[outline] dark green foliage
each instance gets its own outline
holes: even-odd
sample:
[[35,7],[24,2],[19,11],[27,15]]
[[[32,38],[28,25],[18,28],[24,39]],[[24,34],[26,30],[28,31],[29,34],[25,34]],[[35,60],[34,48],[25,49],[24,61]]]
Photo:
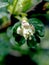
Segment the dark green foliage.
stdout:
[[[31,36],[32,39],[31,40],[27,39],[27,44],[29,47],[30,48],[36,47],[38,42],[39,44],[40,42],[40,37],[43,37],[44,35],[44,27],[43,23],[39,20],[35,18],[32,18],[28,20],[29,24],[33,25],[35,28],[35,32],[33,36]],[[21,45],[25,43],[25,41],[24,37],[16,33],[17,28],[22,25],[20,24],[19,22],[15,24],[12,29],[13,31],[13,35],[15,39],[16,43],[17,42]]]
[[0,25],[2,25],[3,21],[4,20],[0,19]]
[[11,47],[9,40],[6,34],[7,33],[3,33],[1,34],[0,35],[0,61],[2,61],[4,57],[4,56],[8,54]]
[[38,19],[34,18],[33,18],[29,20],[29,23],[33,25],[34,25],[36,33],[38,36],[43,37],[44,35],[44,26],[42,22]]
[[17,28],[21,25],[20,23],[16,23],[12,29],[13,31],[13,36],[15,37],[15,41],[16,41],[20,44],[18,45],[23,45],[21,44],[25,43],[25,38],[22,36],[16,33],[18,32],[16,32]]
[[33,39],[29,40],[28,38],[27,43],[30,48],[31,48],[36,46],[37,42],[36,43],[36,38],[33,36],[30,37]]
[[[38,1],[40,1],[40,0],[36,0],[36,1],[35,0],[32,1],[32,0],[26,0],[23,2],[23,4],[22,3],[20,3],[20,5],[23,5],[22,9],[19,6],[16,6],[17,5],[17,1],[18,1],[18,3],[19,3],[19,1],[21,2],[21,0],[12,0],[10,1],[10,0],[0,0],[0,15],[1,17],[0,17],[0,25],[4,24],[10,21],[10,19],[12,19],[11,24],[12,25],[10,29],[10,25],[9,28],[7,29],[7,32],[4,33],[0,33],[0,61],[2,61],[3,58],[4,58],[5,55],[7,55],[10,51],[12,49],[12,50],[16,50],[17,51],[18,50],[21,54],[28,54],[30,56],[29,54],[36,52],[39,50],[39,46],[36,45],[40,43],[40,37],[43,37],[44,36],[44,26],[43,23],[39,20],[35,18],[31,18],[31,19],[30,18],[28,19],[29,24],[33,25],[35,29],[35,32],[33,36],[31,36],[32,39],[30,41],[29,38],[26,41],[25,38],[22,36],[21,35],[17,34],[17,29],[19,26],[21,26],[20,22],[19,22],[19,20],[15,21],[14,19],[16,18],[17,19],[17,16],[18,16],[18,20],[20,16],[20,19],[21,19],[21,17],[25,16],[24,17],[28,14],[25,13],[26,11],[29,10],[31,6],[31,7],[34,6],[36,3],[38,3]],[[10,6],[7,12],[7,7]],[[13,17],[12,18],[9,17],[13,15]],[[8,16],[9,13],[11,14]],[[12,20],[14,23],[12,23]],[[12,19],[14,17],[14,19]],[[25,4],[25,3],[27,3]],[[10,12],[8,13],[8,12]],[[18,21],[18,23],[17,22]],[[34,54],[32,56],[34,55]],[[22,0],[23,1],[23,0]],[[19,4],[18,4],[19,5]],[[15,15],[14,15],[15,14]],[[31,15],[30,15],[31,16]],[[11,42],[12,41],[12,42]]]

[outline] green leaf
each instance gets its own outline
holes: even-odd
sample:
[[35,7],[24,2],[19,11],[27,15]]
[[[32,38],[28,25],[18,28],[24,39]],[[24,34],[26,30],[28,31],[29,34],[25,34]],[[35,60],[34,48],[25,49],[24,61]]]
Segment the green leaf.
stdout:
[[25,43],[25,38],[23,37],[22,36],[19,42],[20,46],[21,45]]
[[32,48],[36,46],[37,42],[36,43],[36,38],[33,36],[31,36],[32,39],[31,40],[27,39],[27,43],[30,48]]
[[23,43],[25,44],[22,44],[20,48],[21,48],[21,51],[19,51],[23,54],[28,54],[29,52],[29,48],[27,44],[28,43]]
[[33,55],[35,56],[31,56],[32,60],[35,60],[33,61],[37,62],[38,65],[49,65],[49,51],[44,50],[46,51],[42,50],[44,51],[40,51],[37,53]]
[[20,26],[21,25],[19,21],[18,23],[14,23],[16,24],[12,27],[12,31],[14,31],[14,33],[17,29],[19,25]]
[[4,20],[0,19],[0,25],[2,25],[3,21]]
[[10,35],[14,37],[16,42],[18,42],[19,45],[21,45],[25,43],[25,38],[22,36],[18,34],[17,33],[16,31],[19,26],[21,25],[20,22],[16,23],[12,28],[12,30],[9,30],[12,32],[9,34],[12,34]]
[[10,23],[10,15],[8,13],[4,12],[0,12],[0,29],[3,27],[7,25],[7,23]]
[[0,62],[2,62],[4,58],[4,56],[0,55]]
[[7,2],[9,0],[0,0],[0,2]]
[[30,20],[29,18],[29,23],[33,25],[34,25],[37,36],[38,35],[41,37],[45,36],[44,35],[44,27],[43,23],[39,20],[35,18],[31,18]]
[[8,5],[8,3],[6,2],[0,2],[0,8],[7,7]]
[[[23,12],[25,12],[31,8],[33,7],[40,2],[42,1],[40,0],[14,0],[12,4],[9,5],[8,10],[11,14],[15,14]],[[36,3],[36,4],[35,5],[35,3]]]
[[[15,14],[16,14],[16,11],[18,13],[23,11],[23,12],[29,9],[32,5],[32,4],[31,0],[21,0],[23,1],[19,0],[14,0],[12,5],[9,5],[8,10],[10,13]],[[22,4],[22,8],[21,6]]]
[[11,46],[8,38],[6,34],[7,33],[0,33],[0,58],[1,56],[0,60],[1,62],[3,57],[4,59],[4,56],[8,54],[10,50]]
[[43,0],[48,2],[49,2],[49,0]]
[[32,1],[30,0],[24,0],[23,2],[23,6],[22,4],[23,8],[22,11],[26,12],[29,8],[30,10],[30,7],[34,6],[32,5]]

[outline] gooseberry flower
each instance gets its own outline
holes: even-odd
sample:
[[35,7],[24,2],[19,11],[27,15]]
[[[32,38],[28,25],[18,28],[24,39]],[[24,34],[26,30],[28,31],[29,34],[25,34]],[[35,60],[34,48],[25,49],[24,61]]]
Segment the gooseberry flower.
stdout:
[[17,29],[17,34],[23,35],[22,36],[27,40],[28,37],[31,41],[31,36],[35,33],[35,29],[34,26],[28,23],[26,18],[23,18],[21,24],[21,28],[20,25]]

